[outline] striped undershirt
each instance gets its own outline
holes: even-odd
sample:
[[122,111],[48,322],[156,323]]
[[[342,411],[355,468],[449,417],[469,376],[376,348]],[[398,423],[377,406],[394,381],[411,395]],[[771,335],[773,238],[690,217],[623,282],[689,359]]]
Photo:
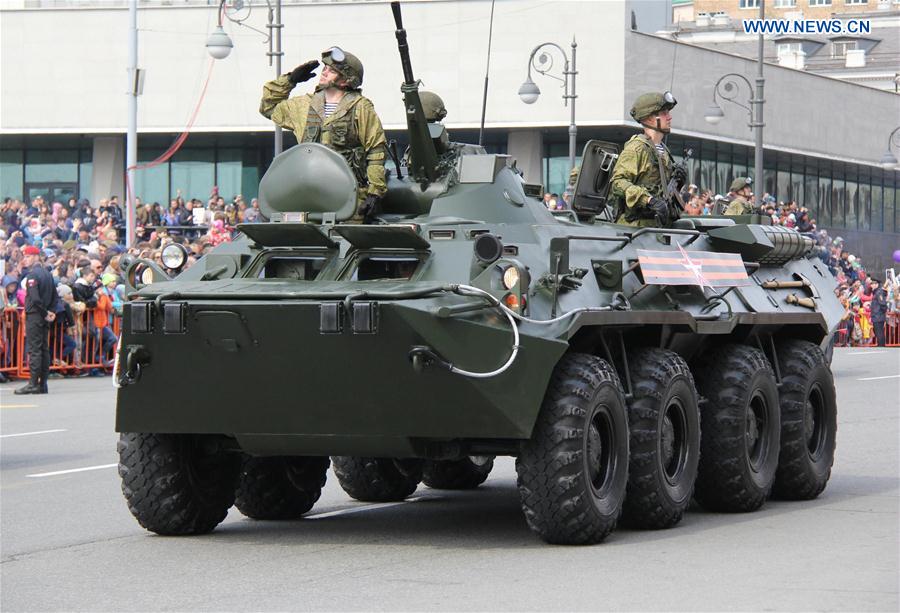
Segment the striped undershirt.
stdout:
[[326,101],[324,104],[324,111],[326,119],[327,117],[334,113],[339,103],[335,102],[334,103],[330,103]]

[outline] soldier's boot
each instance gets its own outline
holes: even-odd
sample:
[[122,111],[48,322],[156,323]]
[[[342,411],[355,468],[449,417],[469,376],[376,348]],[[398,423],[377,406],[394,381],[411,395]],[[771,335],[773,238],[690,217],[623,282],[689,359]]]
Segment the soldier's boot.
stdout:
[[18,395],[35,394],[40,394],[42,393],[40,385],[33,383],[29,382],[28,384],[22,387],[15,390],[14,394]]

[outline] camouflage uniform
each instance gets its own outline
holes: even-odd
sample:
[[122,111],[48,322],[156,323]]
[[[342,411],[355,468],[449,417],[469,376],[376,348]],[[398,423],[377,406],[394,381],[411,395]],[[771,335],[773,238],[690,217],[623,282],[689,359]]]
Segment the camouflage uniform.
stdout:
[[742,196],[736,193],[752,184],[751,179],[744,177],[736,177],[729,188],[732,195],[724,212],[724,215],[734,216],[752,214],[754,211],[752,205]]
[[752,214],[754,212],[752,205],[747,200],[740,196],[736,196],[729,202],[723,214],[731,216]]
[[[644,134],[632,136],[625,145],[616,163],[611,180],[611,193],[614,199],[620,203],[618,216],[616,223],[626,225],[644,227],[659,227],[659,222],[647,205],[651,197],[668,198],[665,189],[671,176],[673,165],[672,158],[667,147],[663,144],[665,152],[661,160],[651,140]],[[665,176],[660,176],[660,160],[662,164]]]
[[[387,190],[384,165],[386,152],[386,141],[382,125],[371,101],[363,96],[357,89],[351,89],[344,94],[336,109],[329,117],[325,117],[325,91],[289,98],[290,93],[296,85],[288,73],[265,84],[259,112],[281,127],[293,131],[299,142],[317,142],[328,146],[345,156],[358,182],[358,208],[368,195],[382,197]],[[359,207],[356,217],[360,217]]]

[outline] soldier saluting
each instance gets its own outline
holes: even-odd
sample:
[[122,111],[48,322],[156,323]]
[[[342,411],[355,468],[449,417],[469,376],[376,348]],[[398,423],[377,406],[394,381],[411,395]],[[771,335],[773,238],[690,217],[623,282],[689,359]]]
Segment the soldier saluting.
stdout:
[[319,61],[312,60],[300,65],[292,71],[265,84],[259,112],[281,127],[293,131],[299,142],[313,142],[327,145],[345,157],[358,182],[358,200],[354,221],[361,222],[372,210],[387,190],[384,165],[386,141],[382,125],[371,101],[360,94],[363,77],[363,65],[357,57],[337,47],[332,47],[321,54],[324,66],[314,93],[289,98],[290,93],[298,83],[304,82],[315,76],[314,70],[319,66]]
[[625,145],[617,161],[611,180],[612,195],[618,202],[616,223],[644,227],[668,227],[674,219],[670,211],[670,196],[665,189],[671,178],[676,178],[676,188],[680,190],[686,179],[686,171],[682,165],[674,165],[671,154],[663,141],[664,136],[670,132],[672,119],[670,110],[678,103],[670,92],[643,94],[636,99],[630,112],[632,118],[643,126],[643,133],[633,136]]

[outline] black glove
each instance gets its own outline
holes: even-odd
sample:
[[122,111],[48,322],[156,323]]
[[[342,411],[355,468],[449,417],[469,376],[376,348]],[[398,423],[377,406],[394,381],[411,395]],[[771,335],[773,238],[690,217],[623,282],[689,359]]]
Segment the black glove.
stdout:
[[382,199],[378,196],[370,193],[365,199],[361,207],[360,212],[363,217],[365,223],[370,223],[375,214],[377,203]]
[[685,184],[687,180],[687,171],[684,164],[678,164],[674,166],[672,176],[676,181],[676,189],[681,190]]
[[666,225],[669,219],[669,206],[667,201],[661,198],[655,197],[651,197],[650,201],[648,202],[647,207],[651,210],[661,226]]
[[307,81],[315,76],[314,70],[319,66],[319,60],[311,60],[298,66],[289,74],[289,78],[292,83],[296,84]]

